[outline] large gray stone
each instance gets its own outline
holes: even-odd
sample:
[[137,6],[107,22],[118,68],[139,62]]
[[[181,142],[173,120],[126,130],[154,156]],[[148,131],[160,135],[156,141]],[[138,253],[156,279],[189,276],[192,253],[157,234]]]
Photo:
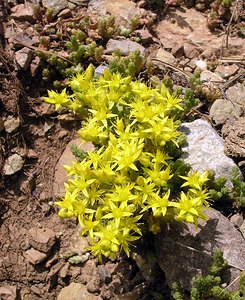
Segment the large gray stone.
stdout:
[[192,224],[175,222],[164,225],[161,232],[155,238],[155,247],[157,255],[158,263],[161,268],[165,273],[167,281],[170,286],[175,282],[180,282],[186,290],[190,290],[192,277],[198,275],[206,275],[209,267],[212,262],[212,255],[216,249],[221,249],[230,267],[226,272],[225,277],[229,283],[239,275],[241,270],[245,270],[245,241],[241,234],[233,225],[230,221],[219,212],[209,207],[204,213],[209,217],[208,221],[200,220],[198,229]]
[[98,297],[88,292],[85,285],[78,283],[71,283],[70,285],[62,289],[59,294],[57,300],[94,300],[98,299]]
[[214,170],[216,174],[216,178],[222,176],[227,178],[227,186],[232,187],[232,183],[230,181],[232,167],[236,166],[232,159],[227,157],[224,152],[224,142],[223,140],[206,120],[199,119],[189,123],[183,123],[181,127],[181,131],[185,133],[187,137],[186,143],[182,149],[183,151],[183,158],[186,163],[189,163],[194,171],[198,171],[202,173],[208,170]]

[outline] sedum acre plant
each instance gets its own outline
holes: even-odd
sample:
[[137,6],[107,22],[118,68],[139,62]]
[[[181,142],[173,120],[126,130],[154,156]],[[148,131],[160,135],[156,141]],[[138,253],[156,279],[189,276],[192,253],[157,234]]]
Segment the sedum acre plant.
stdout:
[[191,173],[187,176],[186,172],[179,177],[181,183],[178,189],[173,189],[174,168],[174,159],[168,151],[170,143],[178,147],[178,142],[181,138],[181,133],[178,129],[181,122],[175,118],[175,112],[182,109],[180,99],[171,95],[164,85],[159,89],[153,89],[138,81],[132,81],[130,76],[124,78],[117,74],[112,74],[106,69],[103,76],[94,78],[92,64],[86,71],[71,78],[69,86],[73,93],[69,94],[64,89],[60,94],[50,90],[44,101],[56,105],[56,110],[61,105],[73,111],[85,119],[82,128],[77,132],[83,141],[91,141],[95,146],[95,151],[84,153],[77,162],[73,162],[71,166],[65,166],[70,178],[65,184],[66,190],[65,197],[56,203],[60,208],[59,215],[64,218],[71,217],[77,217],[82,228],[81,235],[89,235],[91,244],[89,248],[94,255],[114,258],[119,251],[123,249],[128,256],[130,244],[142,236],[142,224],[148,224],[149,230],[156,234],[160,231],[161,222],[174,220],[191,222],[197,226],[199,218],[206,218],[203,212],[208,203],[208,193],[205,187],[205,183],[208,179],[207,174]]

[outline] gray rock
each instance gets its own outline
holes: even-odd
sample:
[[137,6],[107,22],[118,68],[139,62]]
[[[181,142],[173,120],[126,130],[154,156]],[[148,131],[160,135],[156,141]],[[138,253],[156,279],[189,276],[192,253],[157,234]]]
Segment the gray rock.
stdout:
[[[161,60],[170,64],[174,64],[175,62],[175,57],[169,52],[161,48],[157,51],[156,58],[160,60]],[[158,62],[155,63],[158,64]]]
[[23,48],[15,53],[15,58],[20,67],[24,70],[28,70],[27,69],[29,66],[32,59],[32,50],[26,47]]
[[94,300],[98,299],[98,297],[88,292],[85,285],[78,283],[71,283],[66,287],[61,290],[58,296],[57,300],[68,300],[66,299],[73,300]]
[[109,67],[105,65],[102,65],[98,66],[95,70],[94,75],[95,77],[99,76],[103,76],[104,72],[105,69],[109,70]]
[[215,70],[215,72],[219,73],[222,77],[223,78],[228,78],[234,75],[238,72],[239,68],[237,65],[233,64],[231,65],[226,66],[222,65],[219,65]]
[[17,298],[17,287],[15,286],[11,286],[8,285],[0,287],[0,299],[5,300],[16,300]]
[[218,74],[212,72],[208,70],[205,70],[201,72],[200,78],[201,82],[222,82],[224,81],[222,77]]
[[56,241],[56,236],[54,231],[50,229],[46,228],[42,229],[43,228],[31,228],[28,233],[28,238],[29,244],[37,250],[45,253],[49,253],[54,245]]
[[245,111],[245,84],[238,83],[233,86],[229,87],[226,93],[226,96],[233,102],[238,104],[242,106]]
[[237,228],[241,227],[243,223],[243,218],[241,214],[237,214],[233,215],[230,219],[230,222]]
[[11,42],[13,43],[15,47],[19,48],[23,47],[23,44],[29,45],[31,46],[35,44],[35,40],[30,38],[30,37],[22,32],[18,32],[20,33],[15,33],[9,38],[9,42]]
[[227,157],[224,152],[224,142],[222,138],[221,138],[207,121],[199,119],[189,123],[183,123],[181,127],[181,131],[187,135],[187,141],[186,145],[182,148],[183,152],[183,158],[185,162],[190,164],[193,170],[196,171],[203,172],[211,169],[215,171],[217,177],[223,176],[227,178],[227,185],[231,187],[232,185],[230,181],[232,167],[236,166],[232,159]]
[[127,55],[134,51],[138,50],[140,51],[142,55],[144,55],[145,49],[143,46],[136,42],[134,42],[130,40],[118,40],[110,39],[107,44],[105,53],[107,54],[111,54],[117,49],[119,49],[121,51],[122,55]]
[[9,133],[13,133],[19,128],[20,124],[20,119],[18,117],[16,118],[12,116],[9,116],[4,122],[4,127],[6,132]]
[[33,4],[29,2],[25,2],[24,4],[19,4],[13,7],[12,6],[11,13],[11,17],[16,20],[23,22],[27,21],[31,23],[35,23],[36,20],[35,19],[33,11]]
[[217,99],[212,105],[210,111],[210,115],[216,124],[224,124],[228,118],[233,117],[238,117],[242,115],[242,110],[239,105],[223,99]]
[[42,3],[44,7],[50,10],[52,10],[54,16],[56,16],[61,10],[65,9],[68,5],[68,4],[67,0],[42,0]]
[[131,20],[135,17],[139,17],[141,16],[141,12],[140,10],[133,1],[127,0],[122,0],[118,1],[112,0],[91,0],[89,3],[89,10],[94,11],[101,15],[109,14],[115,17],[116,18],[116,22],[121,25],[125,25],[130,24]]
[[196,45],[191,43],[184,43],[184,53],[187,58],[191,59],[198,56],[201,51],[202,53],[202,49]]
[[47,258],[47,254],[44,253],[36,250],[33,248],[30,249],[26,251],[27,259],[31,264],[36,265],[42,262]]
[[210,208],[204,213],[210,218],[207,222],[200,220],[198,229],[192,224],[174,222],[174,223],[164,225],[161,232],[155,237],[155,247],[159,265],[165,273],[168,284],[171,286],[173,282],[180,281],[185,289],[190,290],[192,277],[198,275],[206,275],[209,267],[212,261],[212,254],[217,249],[221,249],[230,267],[226,272],[226,276],[229,277],[230,282],[236,278],[234,277],[239,275],[240,271],[245,269],[245,240],[237,229],[231,224],[229,220],[216,210]]
[[9,156],[6,160],[4,164],[3,171],[4,175],[12,175],[21,170],[24,164],[24,160],[21,156],[17,154],[12,154],[14,155]]
[[151,33],[146,29],[141,29],[139,30],[135,30],[134,33],[141,38],[142,43],[145,44],[146,44],[152,41],[153,37]]

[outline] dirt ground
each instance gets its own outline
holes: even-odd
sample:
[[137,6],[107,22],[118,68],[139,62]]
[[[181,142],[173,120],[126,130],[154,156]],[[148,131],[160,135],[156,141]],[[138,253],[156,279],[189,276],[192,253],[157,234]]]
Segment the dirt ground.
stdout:
[[[87,285],[87,289],[99,299],[170,299],[170,291],[165,282],[163,273],[158,266],[154,266],[154,273],[149,281],[139,266],[139,262],[135,259],[122,256],[114,261],[105,260],[101,266],[95,258],[87,257],[84,249],[87,243],[86,237],[77,243],[79,229],[75,220],[62,220],[57,215],[58,210],[54,203],[54,193],[53,189],[55,169],[57,163],[68,142],[76,136],[76,131],[80,125],[80,120],[70,120],[60,121],[52,108],[41,99],[51,85],[42,80],[40,70],[37,76],[30,76],[30,69],[24,70],[19,68],[14,57],[17,48],[13,48],[4,34],[10,23],[11,5],[3,0],[1,9],[0,38],[1,42],[0,53],[0,167],[2,171],[0,175],[0,295],[2,287],[6,287],[9,298],[0,297],[0,299],[23,299],[27,300],[46,299],[57,299],[60,290],[71,282],[79,282]],[[7,159],[16,153],[23,159],[22,166],[14,173],[7,176],[4,170]],[[75,251],[84,257],[84,261],[77,264],[68,263],[70,252]],[[15,118],[19,125],[11,132],[5,131],[3,125],[6,120]],[[35,251],[44,246],[48,246],[42,258]],[[185,82],[185,78],[178,77],[175,73],[172,78],[178,83]],[[244,70],[244,57],[239,62],[239,67]],[[236,33],[239,23],[233,28],[233,37],[237,37]],[[150,245],[140,245],[139,250],[146,246],[150,253],[151,249]],[[149,51],[155,48],[149,43]],[[237,161],[243,161],[242,155]],[[160,24],[154,23],[155,29]],[[245,53],[235,53],[241,56]]]

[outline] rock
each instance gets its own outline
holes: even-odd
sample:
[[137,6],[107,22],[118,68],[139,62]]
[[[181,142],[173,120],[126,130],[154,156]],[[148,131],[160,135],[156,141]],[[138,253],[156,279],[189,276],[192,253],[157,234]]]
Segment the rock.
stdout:
[[215,70],[216,73],[219,73],[222,78],[226,78],[225,79],[230,77],[234,75],[238,72],[239,68],[237,65],[233,64],[231,65],[225,66],[223,65],[219,65]]
[[11,17],[16,20],[23,22],[28,21],[28,22],[33,24],[36,21],[34,16],[33,9],[33,4],[29,2],[25,2],[24,4],[19,4],[13,7],[12,6],[11,13]]
[[36,250],[33,248],[30,249],[26,251],[27,257],[27,259],[31,264],[36,265],[42,262],[47,258],[47,254]]
[[70,9],[69,8],[65,8],[67,9],[62,10],[58,15],[59,18],[63,18],[64,19],[72,17],[72,13]]
[[96,293],[100,292],[101,288],[101,281],[99,277],[100,276],[94,276],[88,283],[86,287],[88,292],[92,293]]
[[[218,51],[219,54],[222,47],[223,41],[223,36],[213,35],[207,27],[203,25],[207,22],[205,15],[197,11],[193,8],[187,10],[187,9],[182,7],[181,9],[169,7],[167,17],[157,23],[156,28],[156,36],[161,42],[164,48],[172,48],[181,42],[183,44],[192,42],[191,43],[197,48],[198,52],[202,49],[204,50],[212,48],[212,52]],[[229,38],[229,52],[232,48],[237,53],[245,53],[245,46],[244,39],[235,37],[231,37],[231,41]]]
[[15,286],[3,286],[1,287],[0,288],[0,299],[3,300],[17,300],[17,287]]
[[6,132],[9,133],[14,133],[19,128],[20,124],[20,119],[17,117],[9,116],[5,122],[4,120],[4,127]]
[[68,276],[70,265],[68,261],[60,270],[59,272],[59,276],[62,278],[66,278]]
[[76,6],[85,7],[89,6],[88,5],[89,0],[68,0],[68,4],[69,8]]
[[198,56],[202,51],[202,49],[196,45],[195,45],[191,43],[184,43],[183,47],[184,49],[184,53],[187,58],[191,59]]
[[68,113],[66,114],[62,114],[57,116],[57,119],[62,123],[66,123],[73,122],[79,120],[80,120],[80,118],[74,114],[72,113]]
[[243,223],[243,218],[241,214],[237,214],[233,215],[230,219],[230,222],[237,228],[241,227]]
[[52,10],[54,16],[55,16],[61,11],[65,9],[68,5],[68,4],[67,0],[42,0],[42,3],[44,7],[50,10]]
[[98,299],[98,297],[88,292],[85,285],[78,283],[70,283],[69,285],[61,290],[58,296],[57,300],[68,300],[66,299],[73,300],[94,300]]
[[205,60],[199,59],[200,60],[195,60],[195,66],[200,69],[202,70],[206,70],[207,68],[207,62]]
[[180,57],[184,56],[184,47],[182,43],[181,44],[177,44],[173,47],[171,53],[172,51],[172,53],[176,58],[180,58]]
[[193,170],[196,171],[203,172],[210,169],[214,170],[216,174],[216,178],[222,176],[227,177],[227,185],[231,187],[232,185],[230,180],[232,167],[236,166],[232,159],[227,157],[224,152],[224,142],[223,140],[206,120],[199,119],[189,123],[183,123],[181,127],[181,131],[185,133],[187,137],[186,145],[182,148],[183,152],[183,158],[185,162],[190,164]]
[[72,236],[68,251],[74,253],[74,254],[83,255],[87,252],[87,248],[89,245],[88,238],[85,237],[80,235],[82,229],[80,225],[76,228],[76,230]]
[[227,120],[226,124],[223,126],[221,131],[225,142],[225,153],[230,156],[235,157],[245,157],[245,138],[244,140],[245,132],[245,117],[243,117],[236,119],[237,120],[231,119]]
[[4,175],[9,176],[14,174],[20,170],[21,170],[24,164],[24,160],[21,156],[17,154],[12,154],[14,155],[9,156],[6,160],[4,164],[3,171]]
[[20,67],[24,70],[26,70],[29,66],[32,59],[32,50],[26,47],[23,48],[15,53],[15,58]]
[[109,70],[109,67],[105,65],[101,65],[99,66],[95,69],[94,74],[95,77],[99,76],[103,76],[105,68],[107,70]]
[[229,101],[222,99],[217,99],[212,105],[210,111],[210,115],[216,124],[224,124],[228,118],[229,119],[231,117],[238,117],[242,115],[242,109],[236,104],[234,104],[230,101]]
[[49,253],[54,245],[56,241],[56,236],[54,231],[50,229],[46,228],[43,229],[39,228],[32,228],[28,231],[28,235],[29,243],[30,245],[37,250],[45,253]]
[[40,57],[36,56],[32,61],[30,65],[30,72],[33,77],[35,77],[37,74],[39,70],[42,63]]
[[31,46],[35,44],[35,40],[31,39],[29,36],[22,32],[21,32],[13,34],[9,39],[10,44],[12,42],[14,46],[14,47],[18,48],[22,48],[23,46],[23,44],[29,45]]
[[98,265],[98,274],[100,278],[101,281],[107,284],[109,284],[112,280],[112,276],[113,270],[112,270],[106,265]]
[[65,192],[64,184],[67,180],[67,173],[64,168],[64,165],[68,165],[72,163],[71,162],[76,160],[75,155],[74,157],[70,149],[72,145],[76,145],[77,146],[81,149],[85,151],[93,151],[94,147],[92,143],[88,142],[86,142],[82,144],[81,138],[77,138],[77,139],[70,141],[67,146],[60,158],[57,164],[55,169],[54,182],[53,191],[54,195],[61,197],[64,196]]
[[141,42],[144,44],[146,44],[152,41],[153,37],[151,33],[146,29],[141,29],[139,30],[135,30],[134,33],[141,38]]
[[140,10],[133,1],[127,0],[122,0],[118,1],[112,0],[90,0],[88,8],[89,8],[89,10],[98,12],[98,14],[103,15],[109,14],[115,17],[116,18],[116,22],[121,25],[128,25],[134,17],[139,17],[141,16],[141,12]]
[[[157,51],[156,58],[170,64],[174,64],[175,62],[175,57],[169,52],[161,48]],[[155,63],[158,64],[158,62]]]
[[231,268],[226,271],[226,275],[230,275],[230,282],[236,278],[232,277],[239,275],[240,271],[245,269],[245,241],[240,233],[230,222],[230,221],[219,212],[209,207],[205,213],[209,218],[207,222],[200,220],[198,230],[193,224],[172,222],[163,226],[161,233],[156,236],[155,241],[155,248],[159,265],[165,273],[167,281],[170,286],[176,281],[181,283],[185,289],[190,290],[192,277],[198,275],[206,275],[209,267],[212,261],[212,254],[217,249],[221,249],[225,258]]
[[242,106],[245,111],[245,84],[238,83],[233,86],[229,87],[226,93],[226,96],[233,102],[238,104]]
[[117,49],[119,49],[120,50],[122,55],[129,55],[131,51],[132,52],[138,50],[140,51],[143,56],[145,52],[145,48],[141,45],[139,43],[126,39],[128,40],[118,40],[110,39],[107,44],[105,53],[107,54],[111,54]]
[[245,240],[245,219],[239,229],[242,234]]
[[201,72],[200,78],[201,82],[218,82],[216,83],[222,82],[224,81],[220,75],[212,72],[208,70],[205,70]]

